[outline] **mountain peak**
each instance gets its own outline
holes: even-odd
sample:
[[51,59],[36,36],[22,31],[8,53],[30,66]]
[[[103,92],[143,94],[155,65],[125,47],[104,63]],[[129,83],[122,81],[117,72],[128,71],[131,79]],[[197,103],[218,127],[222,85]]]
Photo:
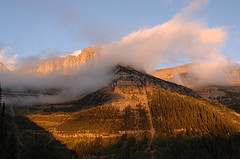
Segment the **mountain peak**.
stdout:
[[121,85],[130,86],[140,86],[138,87],[145,86],[151,86],[158,87],[163,89],[177,92],[181,94],[188,95],[192,96],[197,97],[196,93],[194,92],[190,89],[186,87],[170,82],[155,77],[145,72],[138,71],[128,66],[117,65],[115,68],[115,74],[116,78],[113,82]]

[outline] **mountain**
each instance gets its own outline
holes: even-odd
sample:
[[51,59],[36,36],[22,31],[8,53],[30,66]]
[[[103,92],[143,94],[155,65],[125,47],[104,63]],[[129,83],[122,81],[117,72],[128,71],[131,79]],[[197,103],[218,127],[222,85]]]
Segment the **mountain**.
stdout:
[[59,72],[62,74],[67,75],[68,75],[74,72],[79,67],[87,61],[91,59],[95,56],[97,52],[95,48],[91,46],[81,51],[81,53],[76,56],[74,55],[68,55],[63,57],[59,56],[51,57],[41,60],[39,63],[31,65],[32,66],[26,66],[22,68],[21,68],[23,72],[33,73],[37,73],[41,75],[45,75],[50,73]]
[[0,71],[7,71],[8,73],[9,69],[2,63],[0,63]]
[[73,101],[69,103],[64,103],[65,111],[68,111],[66,105],[70,106],[73,105],[69,111],[74,110],[79,110],[84,108],[85,106],[90,107],[94,107],[100,105],[106,104],[107,103],[118,107],[122,109],[130,105],[134,106],[140,102],[147,104],[147,95],[148,89],[150,90],[155,87],[185,95],[196,97],[200,97],[194,92],[188,88],[174,83],[165,81],[145,73],[140,72],[129,67],[126,67],[119,65],[113,69],[113,73],[116,79],[108,86],[90,94],[79,100]]
[[[222,105],[203,99],[190,89],[186,87],[162,80],[148,74],[140,72],[129,67],[117,66],[112,71],[115,78],[108,86],[91,93],[77,100],[62,103],[32,107],[24,107],[20,112],[30,120],[52,134],[56,139],[66,144],[68,148],[74,150],[79,157],[106,158],[202,158],[217,157],[222,155],[227,158],[240,155],[238,150],[240,150],[239,143],[240,139],[238,135],[240,130],[240,115]],[[25,128],[22,133],[42,133],[33,129]]]
[[[194,67],[198,65],[199,64],[189,63],[191,64],[187,64],[169,68],[161,69],[155,71],[154,76],[162,79],[186,86],[191,88],[198,87],[197,85],[198,79],[197,77],[193,72]],[[234,82],[228,83],[232,86],[240,86],[240,65],[238,64],[237,64],[230,68],[229,67],[228,73],[231,78],[232,78]]]
[[239,106],[240,100],[240,80],[239,82],[240,76],[240,66],[233,67],[229,72],[230,77],[237,79],[238,82],[223,86],[219,85],[209,85],[197,87],[195,84],[196,83],[198,79],[194,75],[191,70],[194,64],[185,64],[187,65],[183,65],[175,67],[157,70],[154,74],[155,77],[161,78],[167,81],[175,82],[192,88],[197,94],[206,99],[223,104],[224,105],[231,109],[235,110],[236,112],[240,113],[240,104]]
[[168,81],[175,82],[176,84],[177,76],[180,76],[181,79],[184,83],[187,83],[184,85],[186,85],[191,82],[187,82],[188,80],[185,82],[185,78],[183,77],[187,76],[185,75],[190,73],[192,64],[184,64],[186,65],[182,65],[174,67],[169,68],[161,69],[155,71],[154,76],[162,79]]

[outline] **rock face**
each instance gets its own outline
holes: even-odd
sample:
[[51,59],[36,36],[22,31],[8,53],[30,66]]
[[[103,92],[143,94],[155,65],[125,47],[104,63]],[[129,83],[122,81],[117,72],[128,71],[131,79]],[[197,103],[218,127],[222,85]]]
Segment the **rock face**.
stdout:
[[39,63],[34,66],[33,66],[26,68],[25,68],[24,72],[32,73],[36,73],[42,75],[46,75],[50,73],[57,72],[66,75],[68,75],[74,72],[79,67],[87,61],[91,59],[95,56],[97,52],[95,48],[90,46],[82,51],[78,56],[73,55],[69,55],[65,57],[52,57],[45,59],[41,60]]
[[9,69],[2,63],[0,63],[0,71],[7,71],[8,73]]
[[167,81],[171,81],[173,82],[174,77],[177,75],[185,73],[191,70],[190,69],[190,68],[192,64],[185,64],[187,65],[182,65],[174,67],[162,69],[156,70],[155,74],[154,72],[154,76],[155,76],[162,79]]
[[176,92],[180,94],[182,94],[196,97],[196,94],[190,89],[186,87],[170,82],[157,78],[146,73],[143,73],[133,69],[129,67],[125,67],[118,65],[116,68],[115,76],[117,77],[113,82],[112,86],[113,85],[121,88],[122,87],[144,87],[151,86],[160,88],[171,91]]
[[185,64],[187,65],[182,65],[174,67],[168,68],[157,70],[156,71],[154,74],[155,77],[168,81],[183,85],[188,87],[192,85],[196,80],[196,78],[194,78],[194,76],[191,71],[192,64]]

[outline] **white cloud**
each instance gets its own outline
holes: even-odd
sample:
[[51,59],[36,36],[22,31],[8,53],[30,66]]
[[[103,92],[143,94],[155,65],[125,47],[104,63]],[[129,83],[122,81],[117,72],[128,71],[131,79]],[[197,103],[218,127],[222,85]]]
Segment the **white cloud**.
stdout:
[[81,55],[82,50],[76,50],[78,51],[74,51],[73,54],[69,54],[62,56],[59,57],[65,57],[71,55],[72,56],[76,56],[77,57],[80,53]]
[[76,50],[78,51],[73,51],[75,52],[71,55],[78,56],[80,53],[81,55],[82,50]]
[[210,0],[194,0],[192,1],[191,1],[189,5],[181,10],[180,12],[175,15],[173,19],[176,20],[182,20],[180,21],[184,20],[187,21],[191,20],[195,16],[197,12],[205,6],[206,6],[209,1]]
[[200,9],[201,6],[205,5],[206,1],[197,0],[192,2],[189,6],[181,10],[181,12],[177,14],[172,19],[167,22],[149,29],[142,29],[136,32],[130,34],[126,36],[120,41],[111,43],[111,44],[103,46],[103,50],[99,52],[104,54],[104,58],[105,64],[107,61],[116,62],[113,64],[122,63],[135,67],[142,67],[149,72],[154,71],[157,65],[162,64],[174,63],[182,59],[187,59],[193,62],[202,60],[202,61],[215,58],[221,56],[220,51],[225,42],[227,35],[225,31],[222,27],[214,28],[210,28],[202,21],[193,20],[189,20],[189,16],[186,14],[194,14],[195,11]]

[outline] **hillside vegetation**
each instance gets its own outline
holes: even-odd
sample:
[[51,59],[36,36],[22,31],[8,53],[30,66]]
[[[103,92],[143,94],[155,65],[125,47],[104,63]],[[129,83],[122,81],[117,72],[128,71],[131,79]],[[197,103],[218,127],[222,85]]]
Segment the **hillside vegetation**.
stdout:
[[[152,92],[148,94],[149,104],[151,109],[151,113],[153,118],[153,124],[159,134],[163,133],[175,135],[179,132],[186,132],[187,135],[196,135],[200,136],[208,134],[213,135],[224,135],[228,134],[228,135],[237,133],[239,129],[237,124],[232,123],[233,117],[224,106],[217,104],[212,104],[207,101],[200,99],[194,99],[193,97],[185,96],[180,96],[174,93],[160,89],[157,89]],[[226,112],[223,112],[225,108]]]

